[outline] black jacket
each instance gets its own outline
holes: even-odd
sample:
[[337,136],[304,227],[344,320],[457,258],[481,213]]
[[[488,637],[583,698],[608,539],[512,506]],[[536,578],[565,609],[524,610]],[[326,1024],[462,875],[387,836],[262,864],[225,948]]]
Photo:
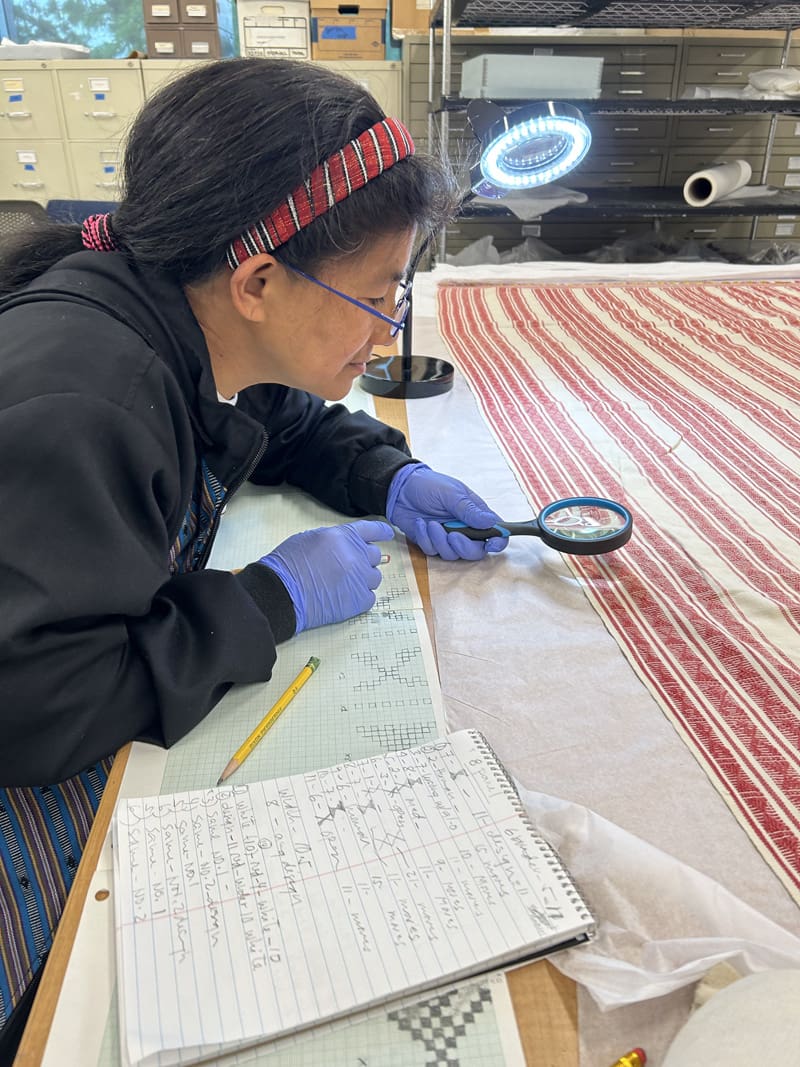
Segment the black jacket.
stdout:
[[223,503],[248,478],[259,484],[291,483],[346,515],[383,514],[390,478],[410,458],[402,435],[365,415],[282,386],[257,386],[241,392],[236,407],[218,402],[204,337],[180,288],[166,278],[138,275],[116,254],[81,252],[62,261],[27,288],[0,303],[0,479],[3,507],[0,535],[0,786],[53,783],[74,774],[138,736],[170,746],[200,721],[233,684],[268,680],[279,643],[295,633],[294,610],[285,588],[272,571],[255,562],[238,575],[204,568]]

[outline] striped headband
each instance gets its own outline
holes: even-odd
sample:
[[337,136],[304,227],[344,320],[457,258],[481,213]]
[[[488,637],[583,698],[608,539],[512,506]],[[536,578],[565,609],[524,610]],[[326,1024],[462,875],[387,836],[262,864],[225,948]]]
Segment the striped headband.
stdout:
[[314,169],[309,177],[288,196],[284,202],[265,218],[256,222],[230,244],[227,250],[227,260],[232,271],[249,257],[273,251],[336,204],[402,159],[414,153],[414,143],[408,130],[397,119],[387,118],[372,126]]

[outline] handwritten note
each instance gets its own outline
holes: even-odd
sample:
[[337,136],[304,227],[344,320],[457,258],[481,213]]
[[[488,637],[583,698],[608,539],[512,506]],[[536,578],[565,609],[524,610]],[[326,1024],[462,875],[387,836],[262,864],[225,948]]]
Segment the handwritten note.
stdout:
[[265,1041],[418,990],[481,971],[586,934],[592,920],[551,849],[534,833],[502,768],[476,731],[464,731],[419,747],[268,782],[121,801],[115,821],[115,865],[123,1056],[131,1062],[193,1063],[219,1050]]

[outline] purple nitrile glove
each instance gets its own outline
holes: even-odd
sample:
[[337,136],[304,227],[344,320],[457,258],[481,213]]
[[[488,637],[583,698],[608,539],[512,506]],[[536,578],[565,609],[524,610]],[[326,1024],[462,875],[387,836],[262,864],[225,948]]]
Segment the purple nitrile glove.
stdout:
[[500,552],[508,545],[508,538],[494,537],[484,541],[474,541],[456,532],[447,532],[441,524],[447,521],[458,520],[469,526],[481,529],[489,529],[502,521],[481,498],[460,481],[432,470],[426,464],[411,464],[401,467],[390,484],[386,507],[386,517],[427,555],[437,555],[448,561],[459,559],[478,560],[487,554]]
[[395,533],[388,524],[380,521],[361,520],[352,523],[302,532],[287,539],[259,561],[274,570],[286,587],[294,606],[297,622],[295,633],[344,620],[371,609],[376,599],[374,591],[381,583],[382,574],[379,568],[381,549],[372,542],[391,540]]

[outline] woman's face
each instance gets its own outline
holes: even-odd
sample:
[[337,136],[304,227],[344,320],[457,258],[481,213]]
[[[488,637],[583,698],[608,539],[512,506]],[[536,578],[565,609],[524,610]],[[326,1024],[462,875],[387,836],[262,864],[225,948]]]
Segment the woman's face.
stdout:
[[[394,344],[389,324],[289,270],[278,262],[268,273],[266,301],[268,312],[259,331],[259,382],[275,382],[310,392],[329,400],[337,400],[345,397],[372,357],[374,347]],[[398,282],[404,280],[414,240],[414,229],[374,239],[362,251],[322,266],[315,275],[318,280],[392,318]]]

